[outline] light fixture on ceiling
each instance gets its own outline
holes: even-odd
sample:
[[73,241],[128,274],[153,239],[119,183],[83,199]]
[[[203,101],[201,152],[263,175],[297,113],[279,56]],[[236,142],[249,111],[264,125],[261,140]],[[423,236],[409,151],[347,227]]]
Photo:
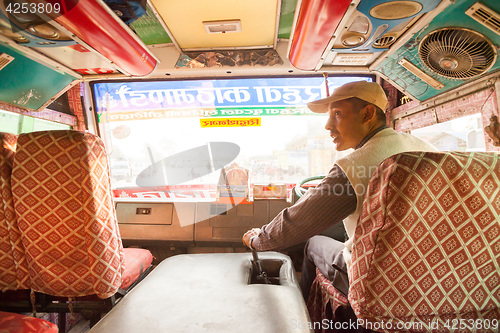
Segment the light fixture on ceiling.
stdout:
[[398,63],[405,68],[422,80],[434,88],[438,90],[443,88],[445,84],[443,84],[424,72],[412,63],[406,59],[402,58]]
[[5,53],[0,53],[0,70],[6,67],[8,64],[14,60],[14,57],[11,56]]
[[420,12],[423,8],[422,4],[416,1],[393,1],[389,2],[382,3],[373,7],[370,11],[370,15],[375,18],[383,20],[392,20],[406,18],[414,15]]
[[227,33],[234,32],[241,32],[241,21],[239,20],[218,20],[216,21],[206,21],[202,22],[205,28],[206,33],[209,34]]

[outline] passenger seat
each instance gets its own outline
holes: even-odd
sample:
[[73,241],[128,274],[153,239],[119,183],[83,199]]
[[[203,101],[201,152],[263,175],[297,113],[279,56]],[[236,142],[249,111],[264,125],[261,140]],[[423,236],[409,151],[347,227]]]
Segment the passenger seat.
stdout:
[[[129,288],[151,265],[154,256],[146,249],[123,249],[111,193],[108,160],[103,142],[100,138],[89,133],[68,130],[64,131],[45,131],[29,133],[19,135],[12,175],[12,190],[19,228],[25,250],[31,290],[45,294],[41,311],[50,312],[63,312],[95,310],[93,321],[97,321],[102,313],[108,311],[113,304],[118,291]],[[90,296],[93,303],[78,297]],[[102,299],[110,300],[104,306]]]

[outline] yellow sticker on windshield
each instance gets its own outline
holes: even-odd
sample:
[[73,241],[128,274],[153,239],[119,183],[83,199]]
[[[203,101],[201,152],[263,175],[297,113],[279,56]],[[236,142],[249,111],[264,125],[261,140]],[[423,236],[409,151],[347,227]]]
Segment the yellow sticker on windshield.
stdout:
[[202,128],[213,127],[240,127],[257,126],[261,126],[261,117],[253,117],[251,118],[210,118],[200,119],[201,126]]

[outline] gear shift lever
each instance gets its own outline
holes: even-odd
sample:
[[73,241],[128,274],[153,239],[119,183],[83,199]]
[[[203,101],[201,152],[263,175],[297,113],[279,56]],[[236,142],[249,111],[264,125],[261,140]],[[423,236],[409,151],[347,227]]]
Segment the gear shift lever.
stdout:
[[252,253],[253,259],[252,263],[254,267],[254,270],[258,273],[256,277],[258,281],[263,281],[265,285],[266,284],[272,284],[267,274],[262,268],[256,249],[252,249]]

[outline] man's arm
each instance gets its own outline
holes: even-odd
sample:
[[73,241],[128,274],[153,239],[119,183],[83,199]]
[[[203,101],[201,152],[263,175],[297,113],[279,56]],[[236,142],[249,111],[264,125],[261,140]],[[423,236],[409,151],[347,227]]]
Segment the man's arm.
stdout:
[[336,164],[329,173],[317,187],[309,190],[306,193],[295,205],[285,209],[276,216],[271,222],[259,229],[253,229],[248,231],[243,237],[243,241],[248,247],[251,239],[252,241],[251,247],[259,251],[276,250],[280,250],[301,242],[304,242],[311,237],[320,233],[332,226],[341,222],[346,217],[355,211],[357,202],[355,193],[351,185],[343,171]]

